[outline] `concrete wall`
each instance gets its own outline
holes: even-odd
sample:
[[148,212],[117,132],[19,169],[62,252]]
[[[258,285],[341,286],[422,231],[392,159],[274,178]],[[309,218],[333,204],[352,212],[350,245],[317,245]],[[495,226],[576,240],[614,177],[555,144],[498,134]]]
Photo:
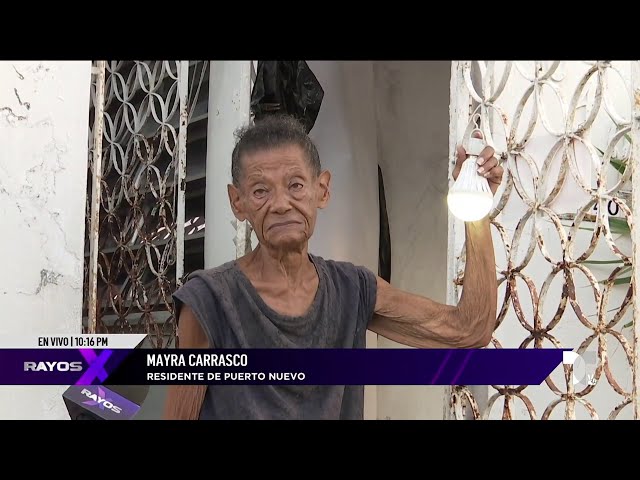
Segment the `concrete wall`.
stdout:
[[[0,309],[3,315],[0,325],[0,335],[81,333],[82,281],[87,163],[90,61],[65,62],[0,62],[0,146],[0,217],[4,226],[0,241]],[[68,418],[61,397],[64,386],[0,386],[0,418],[19,419]]]
[[[447,230],[448,214],[446,206],[449,128],[449,100],[450,62],[375,62],[374,66],[379,146],[390,226],[392,251],[391,283],[396,287],[446,303],[447,253]],[[444,387],[424,386],[379,386],[378,391],[378,419],[442,419],[444,403]],[[402,347],[396,343],[380,337],[378,347]]]

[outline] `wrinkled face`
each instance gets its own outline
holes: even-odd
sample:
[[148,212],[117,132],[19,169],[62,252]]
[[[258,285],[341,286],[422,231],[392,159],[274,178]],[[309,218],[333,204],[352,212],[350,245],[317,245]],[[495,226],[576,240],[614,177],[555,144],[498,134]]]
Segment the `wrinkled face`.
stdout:
[[299,251],[306,245],[314,230],[318,208],[323,208],[328,204],[330,175],[328,171],[322,172],[319,176],[315,176],[303,150],[298,145],[286,145],[272,149],[259,151],[244,155],[241,159],[242,169],[239,188],[229,184],[228,189],[231,206],[236,217],[241,221],[248,220],[252,226],[260,243],[269,248],[281,251]]

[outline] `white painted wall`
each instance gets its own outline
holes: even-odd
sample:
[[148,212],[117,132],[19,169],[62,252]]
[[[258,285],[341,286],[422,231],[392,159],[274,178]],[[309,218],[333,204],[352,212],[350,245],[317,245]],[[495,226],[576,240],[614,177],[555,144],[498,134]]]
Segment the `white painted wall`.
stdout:
[[[447,255],[447,210],[446,206],[449,128],[449,100],[450,62],[394,62],[374,62],[375,86],[380,156],[384,178],[390,226],[392,251],[391,282],[394,286],[444,303],[446,299]],[[438,386],[378,386],[378,418],[383,419],[441,419],[443,414],[445,388]],[[403,346],[379,336],[378,347],[401,347]]]
[[204,268],[212,268],[236,258],[236,248],[234,241],[236,230],[234,226],[237,222],[230,207],[227,186],[232,181],[231,170],[231,157],[235,143],[234,133],[238,128],[247,124],[250,118],[250,86],[251,63],[247,60],[241,61],[211,61],[210,66],[208,136],[206,170],[207,181],[205,214],[207,224],[216,226],[205,230]]
[[[0,241],[0,309],[3,313],[0,323],[0,335],[81,333],[81,323],[84,234],[87,165],[90,61],[65,62],[0,62],[0,140],[0,217],[4,226]],[[39,419],[68,418],[61,396],[66,387],[60,386],[0,386],[0,419]]]
[[[349,261],[369,268],[376,274],[378,270],[378,238],[379,234],[377,152],[372,62],[332,62],[310,61],[309,65],[323,87],[325,94],[319,115],[310,135],[317,144],[323,168],[331,170],[331,199],[328,207],[320,212],[315,232],[310,242],[310,251],[326,258]],[[365,388],[365,419],[376,419],[376,386]],[[376,335],[368,333],[368,346],[376,347]]]

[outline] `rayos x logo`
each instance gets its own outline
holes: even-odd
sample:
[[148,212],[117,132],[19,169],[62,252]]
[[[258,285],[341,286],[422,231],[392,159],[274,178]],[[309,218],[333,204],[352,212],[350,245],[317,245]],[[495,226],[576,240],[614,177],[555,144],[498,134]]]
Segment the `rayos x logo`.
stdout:
[[101,388],[97,386],[97,393],[95,393],[86,388],[82,388],[81,394],[89,398],[89,400],[82,402],[84,405],[93,406],[97,406],[102,410],[108,409],[114,413],[119,414],[122,412],[122,408],[118,406],[113,403],[111,398],[106,398],[106,392]]

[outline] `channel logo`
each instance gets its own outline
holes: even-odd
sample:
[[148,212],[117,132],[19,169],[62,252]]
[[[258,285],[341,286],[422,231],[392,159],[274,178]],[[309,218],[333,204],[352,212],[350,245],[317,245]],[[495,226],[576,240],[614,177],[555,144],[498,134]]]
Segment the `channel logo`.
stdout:
[[57,372],[80,372],[83,368],[82,362],[76,361],[77,362],[57,361],[44,361],[36,362],[26,361],[24,364],[24,372],[30,371]]
[[101,388],[97,386],[97,393],[92,392],[89,388],[83,388],[80,393],[90,399],[83,402],[81,402],[85,405],[90,406],[97,407],[102,410],[109,410],[114,413],[119,414],[122,412],[122,407],[115,405],[112,398],[107,398],[105,391]]
[[584,352],[582,355],[572,351],[563,351],[563,364],[569,365],[573,365],[572,374],[572,381],[573,385],[584,387],[591,385],[596,385],[595,373],[598,362],[597,356],[595,351]]

